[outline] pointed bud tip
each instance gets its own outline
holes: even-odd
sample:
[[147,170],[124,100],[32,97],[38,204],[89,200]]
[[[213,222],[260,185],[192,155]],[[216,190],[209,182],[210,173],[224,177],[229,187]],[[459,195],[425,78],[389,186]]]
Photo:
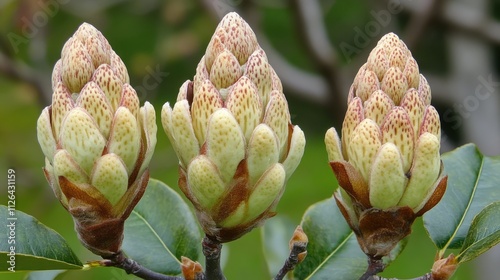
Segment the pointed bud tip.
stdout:
[[307,246],[308,241],[308,237],[307,236],[300,225],[298,225],[295,230],[291,239],[290,240],[289,245],[289,249],[292,250],[294,246],[299,245],[303,246]]

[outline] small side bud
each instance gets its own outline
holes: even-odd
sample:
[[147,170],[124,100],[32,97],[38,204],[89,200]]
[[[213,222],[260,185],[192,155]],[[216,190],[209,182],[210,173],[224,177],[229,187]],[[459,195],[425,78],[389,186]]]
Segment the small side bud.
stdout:
[[450,279],[458,267],[458,262],[456,257],[452,254],[451,254],[445,259],[440,259],[436,261],[435,262],[431,270],[432,275],[432,279],[437,280],[446,280]]
[[307,236],[300,225],[295,229],[295,230],[293,235],[289,243],[289,249],[292,250],[295,245],[298,244],[303,244],[307,245],[308,241],[308,237]]
[[295,230],[293,235],[291,239],[290,238],[289,246],[291,253],[292,254],[296,253],[297,259],[297,264],[302,262],[305,258],[307,255],[307,250],[306,250],[308,242],[308,238],[307,236],[300,225],[295,229]]
[[195,262],[190,259],[186,257],[182,256],[181,259],[181,265],[182,273],[185,279],[186,280],[196,280],[203,279],[203,269],[200,263],[199,262]]

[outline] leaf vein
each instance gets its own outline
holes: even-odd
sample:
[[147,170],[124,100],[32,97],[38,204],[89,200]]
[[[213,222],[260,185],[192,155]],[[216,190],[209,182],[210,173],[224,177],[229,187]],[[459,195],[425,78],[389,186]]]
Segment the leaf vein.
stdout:
[[166,245],[160,237],[156,232],[149,222],[141,215],[135,210],[133,210],[132,213],[134,213],[138,218],[142,220],[145,224],[151,231],[158,240],[163,247],[172,257],[174,259],[180,264],[182,264]]
[[443,254],[444,252],[452,242],[455,238],[459,230],[464,222],[465,218],[467,215],[472,204],[472,202],[475,196],[475,194],[478,188],[479,181],[481,177],[483,169],[484,161],[484,157],[481,157],[481,162],[476,180],[474,185],[473,190],[464,212],[458,224],[450,238],[443,248],[440,250],[440,254]]
[[336,254],[340,248],[342,248],[351,237],[353,234],[352,230],[349,235],[334,249],[325,259],[322,263],[318,265],[318,266],[305,280],[311,279],[311,278],[320,268],[326,264],[326,262]]

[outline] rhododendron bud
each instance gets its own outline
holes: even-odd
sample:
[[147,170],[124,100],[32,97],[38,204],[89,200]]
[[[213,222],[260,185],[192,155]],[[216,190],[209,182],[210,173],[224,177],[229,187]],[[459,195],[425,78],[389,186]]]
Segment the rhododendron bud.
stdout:
[[274,210],[284,190],[286,182],[298,165],[303,154],[305,143],[304,135],[300,128],[291,124],[289,111],[280,80],[269,63],[265,54],[258,44],[254,33],[247,23],[236,13],[229,13],[220,22],[198,66],[193,81],[186,81],[181,87],[176,102],[172,108],[167,102],[162,109],[162,124],[179,158],[180,188],[195,207],[199,221],[207,235],[221,242],[234,240],[275,214]]
[[55,65],[52,76],[52,104],[44,109],[38,120],[38,140],[45,156],[45,175],[55,194],[62,204],[73,216],[76,230],[82,243],[91,251],[102,256],[109,256],[119,251],[123,235],[124,222],[145,191],[149,178],[148,166],[156,143],[155,109],[148,102],[141,108],[135,90],[128,84],[129,80],[126,67],[101,33],[90,24],[83,23],[63,47],[61,58]]
[[325,142],[330,163],[341,187],[335,194],[336,200],[344,216],[355,233],[364,252],[378,258],[387,255],[394,246],[411,231],[411,225],[416,217],[421,216],[439,202],[446,188],[447,177],[442,175],[442,167],[439,150],[440,146],[440,122],[438,113],[431,104],[431,90],[426,80],[419,72],[417,63],[404,43],[393,32],[383,36],[370,54],[367,61],[358,72],[350,89],[348,100],[348,107],[342,127],[341,139],[334,128],[330,128],[325,135]]

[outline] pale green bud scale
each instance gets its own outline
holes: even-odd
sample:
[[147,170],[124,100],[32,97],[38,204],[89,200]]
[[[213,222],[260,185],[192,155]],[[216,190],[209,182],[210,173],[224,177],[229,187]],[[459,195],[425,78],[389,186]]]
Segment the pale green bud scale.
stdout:
[[276,134],[278,138],[279,147],[280,153],[280,160],[283,159],[284,154],[288,139],[288,124],[290,123],[290,119],[288,107],[288,104],[283,94],[283,93],[273,90],[270,95],[270,101],[265,111],[263,122],[269,126]]
[[96,162],[91,177],[91,184],[113,205],[117,204],[117,203],[125,193],[127,191],[128,181],[128,175],[127,170],[120,158],[120,156],[112,153],[110,153],[100,157]]
[[342,145],[341,145],[343,153],[344,159],[348,160],[349,158],[347,154],[347,150],[346,149],[351,139],[353,131],[364,118],[363,108],[362,101],[359,97],[355,97],[349,104],[346,112],[342,127]]
[[428,196],[428,192],[434,185],[438,177],[440,170],[440,164],[441,164],[439,152],[440,144],[436,136],[430,133],[425,133],[420,136],[415,149],[415,157],[411,171],[411,176],[404,194],[398,205],[407,205],[413,208],[416,213],[421,209],[415,209]]
[[[69,111],[74,108],[74,104],[70,93],[63,83],[59,82],[56,86],[55,90],[52,97],[52,104],[51,108],[52,114],[51,119],[53,130],[53,132],[56,137],[60,135],[60,132],[63,121]],[[57,138],[56,141],[60,141]]]
[[414,134],[411,121],[405,109],[396,105],[391,110],[386,117],[380,128],[382,135],[382,143],[391,142],[398,148],[403,158],[403,166],[405,173],[410,169],[413,158],[414,146]]
[[119,106],[126,107],[132,114],[136,119],[138,116],[140,105],[139,99],[135,90],[128,84],[124,84],[123,87],[121,94],[121,100]]
[[241,67],[236,57],[232,53],[227,50],[224,50],[217,56],[211,68],[210,73],[210,80],[217,89],[227,88],[233,84],[241,77],[242,73]]
[[347,154],[350,162],[357,167],[365,181],[368,182],[369,174],[374,158],[378,151],[381,145],[381,137],[378,125],[372,119],[364,119],[355,129],[352,134],[347,149]]
[[401,102],[401,107],[405,109],[411,122],[414,134],[413,137],[416,140],[420,134],[420,127],[425,109],[425,105],[419,94],[417,90],[411,87],[406,93],[403,98]]
[[238,123],[247,141],[248,141],[254,129],[261,122],[261,117],[262,105],[255,86],[248,77],[243,76],[232,86],[228,95],[226,102],[226,108],[231,112]]
[[68,151],[64,150],[58,150],[55,154],[53,160],[53,168],[54,174],[56,181],[61,176],[65,177],[72,182],[76,184],[83,184],[88,183],[89,177],[85,171],[81,169],[79,165],[75,161]]
[[112,119],[113,117],[113,111],[110,105],[106,99],[104,94],[97,84],[93,82],[88,82],[82,89],[81,93],[76,101],[76,105],[86,110],[94,120],[105,138],[108,138]]
[[264,172],[273,164],[277,163],[279,159],[278,141],[274,132],[267,124],[259,124],[253,132],[248,142],[247,155],[247,163],[249,175],[250,185],[254,185]]
[[332,128],[328,129],[325,135],[325,144],[327,152],[329,162],[334,161],[338,161],[343,160],[340,139],[336,130],[334,127],[330,127]]
[[45,156],[47,158],[51,160],[54,156],[56,149],[56,142],[53,135],[50,119],[49,109],[46,106],[43,110],[40,116],[37,121],[37,135],[38,141]]
[[286,172],[286,180],[288,180],[298,166],[303,155],[305,147],[306,142],[304,133],[299,126],[293,126],[293,132],[291,138],[290,145],[287,157],[282,163],[284,168]]
[[382,90],[394,101],[395,105],[399,105],[403,96],[408,88],[408,85],[405,77],[400,69],[396,67],[390,67],[385,74],[381,82],[380,89]]
[[380,88],[380,84],[378,79],[376,75],[373,71],[367,70],[365,70],[362,75],[356,89],[356,95],[360,97],[362,101],[366,101],[372,93]]
[[123,85],[122,81],[115,75],[110,65],[104,64],[98,67],[94,73],[92,80],[94,82],[99,86],[106,96],[106,98],[111,106],[112,110],[114,111],[118,108],[121,96]]
[[403,170],[403,162],[398,148],[392,143],[386,143],[381,146],[379,151],[376,156],[372,166],[369,182],[369,195],[371,206],[383,209],[387,209],[397,204],[401,198],[405,189],[407,179]]
[[394,107],[394,103],[387,94],[386,94],[381,90],[377,90],[372,93],[368,99],[364,103],[364,114],[365,118],[369,118],[373,120],[380,126],[384,120],[389,111]]
[[208,124],[208,129],[206,142],[207,144],[207,155],[216,165],[219,169],[222,178],[224,182],[229,182],[232,178],[240,161],[245,157],[245,140],[241,130],[237,122],[228,109],[223,108],[215,112],[211,117]]
[[257,183],[253,191],[248,199],[248,212],[246,216],[246,221],[250,221],[254,219],[259,215],[265,211],[278,197],[283,188],[285,183],[286,175],[285,171],[283,167],[280,163],[277,163],[272,166],[263,174],[261,178]]
[[106,139],[103,137],[91,116],[83,109],[77,107],[70,111],[62,124],[60,140],[64,148],[66,149],[85,172],[90,173],[95,160],[101,155],[106,144]]
[[115,114],[112,125],[108,145],[108,152],[113,153],[120,157],[123,161],[129,174],[131,173],[134,168],[139,155],[141,135],[140,134],[140,129],[135,117],[133,115],[126,107],[119,107]]
[[191,120],[191,116],[189,110],[189,105],[187,100],[175,103],[172,113],[171,118],[172,127],[171,127],[174,140],[174,147],[177,151],[180,161],[185,168],[189,163],[199,152],[199,145],[194,133]]
[[264,51],[259,48],[249,57],[246,67],[244,75],[250,79],[257,88],[260,99],[262,104],[268,104],[271,91],[272,91],[273,77],[270,71],[270,66],[268,62]]
[[217,110],[223,107],[223,102],[217,90],[212,83],[208,80],[204,80],[196,90],[191,107],[191,112],[193,123],[193,127],[196,137],[201,145],[205,142],[206,134],[206,129],[210,116]]
[[200,155],[193,159],[189,166],[187,171],[188,181],[192,193],[195,197],[200,205],[205,209],[210,209],[218,202],[220,197],[226,190],[225,185],[221,178],[217,166],[206,156]]
[[90,79],[95,69],[91,58],[83,44],[78,40],[72,36],[66,43],[62,52],[62,65],[61,69],[62,73],[61,77],[63,82],[73,94],[80,92],[83,87]]

